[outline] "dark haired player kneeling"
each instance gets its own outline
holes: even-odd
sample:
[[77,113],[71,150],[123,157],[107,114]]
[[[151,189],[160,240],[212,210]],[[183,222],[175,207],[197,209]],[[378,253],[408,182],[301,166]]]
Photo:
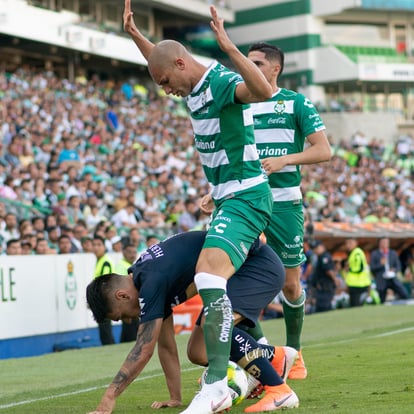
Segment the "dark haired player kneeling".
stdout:
[[[141,372],[150,359],[157,343],[160,362],[164,371],[170,396],[170,401],[152,403],[153,408],[181,406],[181,394],[180,367],[173,325],[172,308],[197,294],[194,282],[195,266],[207,232],[195,231],[176,235],[150,247],[140,257],[128,270],[129,277],[113,274],[105,275],[95,279],[88,285],[86,294],[89,306],[97,322],[108,318],[115,321],[122,320],[126,322],[139,317],[140,321],[136,342],[119,371],[105,392],[94,414],[105,414],[112,413],[116,399]],[[297,356],[297,351],[292,348],[260,345],[242,329],[237,325],[254,326],[262,310],[280,291],[284,282],[284,269],[278,257],[271,248],[257,241],[250,250],[247,260],[243,265],[227,283],[227,294],[233,308],[233,314],[227,316],[234,319],[234,329],[229,329],[230,324],[223,323],[221,335],[231,335],[232,343],[230,358],[257,378],[264,387],[265,393],[275,393],[280,396],[268,411],[297,407],[299,402],[295,393],[284,381]],[[200,315],[199,321],[190,338],[188,348],[188,356],[192,362],[202,365],[206,365],[206,354],[202,331],[204,315]],[[244,411],[248,412],[258,412],[253,404]],[[211,413],[215,412],[213,407]]]

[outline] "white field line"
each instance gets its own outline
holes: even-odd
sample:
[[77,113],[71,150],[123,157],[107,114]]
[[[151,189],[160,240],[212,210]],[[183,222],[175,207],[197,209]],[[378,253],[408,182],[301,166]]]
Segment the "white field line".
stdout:
[[389,336],[398,334],[411,331],[414,330],[414,327],[410,327],[408,328],[407,328],[391,331],[385,333],[373,335],[365,337],[358,337],[337,341],[331,342],[327,341],[322,343],[309,345],[305,347],[308,348],[314,348],[322,346],[326,346],[327,344],[334,345],[345,343],[354,342],[363,339],[372,339]]
[[[68,396],[72,396],[101,389],[105,388],[109,385],[101,385],[103,386],[98,386],[81,389],[76,391],[63,393],[49,396],[25,400],[2,405],[0,405],[0,410],[11,408],[18,406],[23,405],[49,400],[66,397]],[[164,376],[163,372],[158,374],[144,375],[139,377],[132,382],[145,380],[158,377]],[[182,370],[182,372],[189,372],[194,370],[201,369],[201,367],[190,367]]]
[[[0,405],[0,410],[11,408],[18,406],[23,405],[34,403],[42,401],[72,396],[108,387],[106,385],[101,386],[91,387],[71,392],[64,393],[38,398],[26,400],[21,401],[2,405]],[[414,330],[414,327],[407,328],[391,331],[384,333],[362,338],[365,339],[372,339],[381,337],[394,335]],[[163,372],[158,374],[146,375],[138,377],[134,382],[163,376]],[[332,342],[329,344],[338,344],[360,340],[361,338],[354,338],[346,340]],[[189,372],[195,370],[200,369],[200,367],[192,367],[181,370],[183,372]],[[322,346],[326,346],[327,342],[319,344],[314,344],[306,347],[310,348]]]

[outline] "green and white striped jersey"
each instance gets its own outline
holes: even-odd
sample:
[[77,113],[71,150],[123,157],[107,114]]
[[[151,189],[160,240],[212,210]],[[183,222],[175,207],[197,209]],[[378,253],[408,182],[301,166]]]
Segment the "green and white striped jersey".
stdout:
[[191,119],[195,137],[195,145],[198,151],[207,178],[212,188],[212,197],[216,200],[243,192],[248,189],[252,189],[268,180],[261,166],[254,139],[253,118],[250,105],[237,104],[234,99],[236,85],[243,81],[242,77],[214,60],[204,75],[187,99],[187,104],[190,111]]
[[[255,139],[260,159],[283,156],[303,151],[306,137],[311,134],[325,129],[322,119],[313,104],[303,95],[287,89],[280,88],[268,101],[252,104],[254,123]],[[274,201],[290,201],[302,199],[302,194],[300,189],[301,177],[299,165],[295,166],[292,165],[270,175],[269,179]]]

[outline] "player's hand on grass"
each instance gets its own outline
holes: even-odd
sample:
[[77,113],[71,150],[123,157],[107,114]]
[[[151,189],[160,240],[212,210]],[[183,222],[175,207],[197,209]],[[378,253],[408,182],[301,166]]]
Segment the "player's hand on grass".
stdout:
[[90,412],[87,414],[111,414],[113,410],[115,407],[115,403],[116,403],[114,398],[111,398],[104,395],[95,411]]
[[151,404],[151,408],[157,409],[171,407],[178,407],[182,405],[182,402],[178,400],[167,400],[169,401],[158,402],[160,401],[155,401]]

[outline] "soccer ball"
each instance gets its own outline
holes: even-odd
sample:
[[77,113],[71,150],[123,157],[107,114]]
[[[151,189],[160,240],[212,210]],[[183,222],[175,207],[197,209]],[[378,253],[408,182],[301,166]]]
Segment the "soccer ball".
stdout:
[[[248,385],[247,372],[240,367],[236,363],[229,361],[227,370],[228,386],[232,400],[232,404],[233,406],[238,404],[246,398],[248,391],[249,386]],[[203,371],[200,382],[201,387],[204,385],[206,376],[207,376],[208,368]]]

